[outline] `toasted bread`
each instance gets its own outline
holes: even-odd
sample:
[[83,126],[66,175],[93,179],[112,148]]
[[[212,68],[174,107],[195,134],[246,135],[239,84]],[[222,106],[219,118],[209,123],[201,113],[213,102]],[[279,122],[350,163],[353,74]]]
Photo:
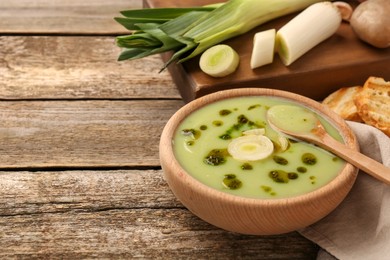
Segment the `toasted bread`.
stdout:
[[376,77],[369,77],[362,88],[358,92],[354,97],[354,101],[359,115],[362,120],[367,124],[375,127],[383,131],[386,135],[390,136],[390,81],[386,81],[382,78]]
[[342,119],[359,122],[363,122],[359,115],[356,107],[354,103],[354,97],[359,91],[363,87],[359,86],[355,86],[353,87],[347,87],[341,88],[332,93],[323,100],[323,104],[327,106],[332,110],[342,117]]

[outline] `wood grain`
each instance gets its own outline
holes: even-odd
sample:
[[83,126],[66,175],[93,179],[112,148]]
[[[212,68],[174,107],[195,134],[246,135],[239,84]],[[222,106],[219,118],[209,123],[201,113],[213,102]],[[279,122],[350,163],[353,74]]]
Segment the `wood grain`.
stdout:
[[118,62],[117,58],[120,52],[119,48],[115,46],[113,37],[81,37],[19,36],[0,36],[0,99],[103,99],[152,98],[176,98],[180,97],[168,71],[157,73],[163,65],[161,58],[157,55],[139,60]]
[[[241,235],[224,231],[207,224],[190,213],[176,200],[163,180],[161,171],[122,171],[78,171],[56,172],[4,172],[0,174],[2,179],[0,193],[0,244],[2,248],[0,257],[67,259],[76,258],[97,258],[192,259],[314,259],[318,248],[295,232],[286,235],[262,237]],[[10,204],[10,196],[14,198]]]
[[92,35],[115,34],[122,34],[128,32],[122,26],[115,22],[113,18],[120,15],[119,11],[128,9],[141,8],[142,4],[140,0],[114,0],[110,1],[102,0],[90,0],[86,1],[72,0],[63,1],[61,0],[20,0],[16,1],[10,0],[2,0],[0,3],[0,33],[15,34],[88,34]]
[[126,167],[159,166],[158,151],[159,138],[163,127],[170,117],[183,103],[182,101],[146,100],[144,101],[39,101],[0,102],[0,139],[2,144],[0,148],[0,168],[8,168],[73,167]]
[[0,216],[7,217],[40,214],[75,212],[94,212],[127,209],[168,209],[185,208],[175,198],[169,189],[167,184],[163,178],[162,170],[114,170],[106,171],[88,170],[82,171],[78,170],[62,171],[38,171],[34,172],[22,171],[17,173],[4,171],[0,172]]

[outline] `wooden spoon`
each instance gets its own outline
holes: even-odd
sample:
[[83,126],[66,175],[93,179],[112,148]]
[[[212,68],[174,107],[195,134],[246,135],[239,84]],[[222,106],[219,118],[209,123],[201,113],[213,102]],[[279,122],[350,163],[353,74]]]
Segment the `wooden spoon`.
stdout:
[[282,129],[278,127],[273,119],[274,118],[267,113],[267,119],[271,127],[275,130],[295,138],[311,143],[313,143],[333,153],[377,179],[389,185],[390,185],[390,168],[386,167],[382,164],[368,157],[361,153],[350,148],[336,140],[331,136],[327,133],[324,127],[317,117],[317,122],[314,127],[309,133],[303,132],[298,132],[290,131],[286,129]]

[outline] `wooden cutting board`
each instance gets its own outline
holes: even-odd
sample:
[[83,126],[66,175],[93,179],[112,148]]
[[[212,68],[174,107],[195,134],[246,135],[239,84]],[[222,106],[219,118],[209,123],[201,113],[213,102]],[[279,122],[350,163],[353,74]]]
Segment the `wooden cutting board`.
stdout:
[[[168,68],[178,89],[184,101],[188,102],[206,94],[225,89],[248,87],[259,87],[285,90],[306,96],[316,100],[321,100],[331,93],[339,88],[363,84],[369,76],[382,77],[390,81],[390,48],[380,49],[370,46],[357,38],[348,23],[343,23],[334,35],[311,50],[299,59],[289,66],[285,66],[276,54],[273,63],[253,70],[249,67],[253,44],[253,36],[257,32],[272,28],[279,29],[297,14],[293,14],[272,21],[262,25],[243,35],[228,40],[224,42],[234,48],[240,56],[240,65],[235,73],[223,78],[213,78],[203,73],[198,66],[199,56],[180,65],[176,64],[170,65]],[[214,0],[190,0],[186,1],[176,0],[144,0],[144,6],[152,8],[161,7],[174,7],[197,6],[218,2]],[[169,59],[171,52],[161,55],[165,61]]]

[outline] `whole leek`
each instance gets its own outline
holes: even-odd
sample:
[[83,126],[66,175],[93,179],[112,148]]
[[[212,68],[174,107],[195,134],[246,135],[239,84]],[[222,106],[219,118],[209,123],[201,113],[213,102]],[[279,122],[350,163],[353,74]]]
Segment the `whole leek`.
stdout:
[[124,49],[117,60],[136,59],[151,55],[168,51],[174,51],[171,59],[165,64],[163,69],[173,61],[183,62],[194,57],[210,47],[230,38],[240,35],[264,23],[276,18],[295,12],[302,10],[312,4],[323,0],[230,0],[223,4],[202,7],[190,8],[164,8],[132,10],[120,12],[126,17],[114,19],[130,30],[134,30],[131,35],[119,36],[116,39],[116,44]]

